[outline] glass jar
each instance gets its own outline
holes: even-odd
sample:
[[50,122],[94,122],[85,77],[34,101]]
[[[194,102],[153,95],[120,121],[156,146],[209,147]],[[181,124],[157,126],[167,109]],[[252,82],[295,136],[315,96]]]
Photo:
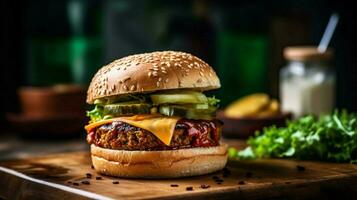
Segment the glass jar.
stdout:
[[329,49],[323,53],[318,52],[316,47],[289,47],[284,50],[284,56],[288,63],[280,72],[280,98],[283,112],[292,112],[295,117],[299,117],[308,114],[313,114],[318,116],[322,114],[330,113],[334,109],[335,91],[335,74],[330,63],[333,53],[331,49]]

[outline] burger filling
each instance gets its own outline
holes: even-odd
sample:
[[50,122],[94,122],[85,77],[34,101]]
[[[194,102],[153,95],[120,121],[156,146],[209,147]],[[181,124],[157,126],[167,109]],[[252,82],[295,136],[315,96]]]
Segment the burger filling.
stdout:
[[123,150],[168,150],[186,148],[215,146],[219,145],[219,139],[220,137],[219,130],[221,126],[221,122],[217,120],[207,121],[209,120],[196,120],[180,119],[176,124],[173,135],[169,146],[165,144],[150,132],[144,129],[136,127],[124,122],[118,121],[103,125],[93,130],[88,134],[87,139],[88,143],[105,148]]
[[[119,97],[113,97],[98,99],[95,102],[95,108],[87,113],[91,119],[90,123],[86,128],[88,133],[87,142],[103,148],[129,150],[166,150],[186,148],[215,146],[219,145],[221,122],[215,119],[215,113],[219,100],[213,97],[206,97],[203,93],[191,91],[170,91],[165,93],[161,92],[149,94],[123,95]],[[150,121],[150,119],[144,123],[138,123],[126,120],[124,119],[142,119],[139,117],[129,118],[132,116],[158,116],[159,120],[155,121]],[[153,127],[153,123],[159,123],[158,126]],[[164,136],[167,132],[169,140]],[[166,124],[161,128],[160,123]],[[171,123],[170,126],[166,123]]]

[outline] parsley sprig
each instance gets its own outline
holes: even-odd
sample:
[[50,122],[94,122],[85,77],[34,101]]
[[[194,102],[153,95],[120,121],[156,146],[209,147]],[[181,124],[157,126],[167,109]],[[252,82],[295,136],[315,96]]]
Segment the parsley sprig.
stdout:
[[266,128],[261,132],[257,132],[255,137],[250,138],[248,141],[249,146],[242,151],[237,152],[233,149],[230,149],[230,156],[237,157],[241,159],[268,158],[274,157],[279,158],[294,158],[308,160],[319,160],[335,162],[346,162],[357,163],[357,115],[354,113],[349,113],[346,111],[335,111],[334,113],[318,118],[310,115],[294,121],[287,122],[287,127],[283,128],[278,128],[274,126]]

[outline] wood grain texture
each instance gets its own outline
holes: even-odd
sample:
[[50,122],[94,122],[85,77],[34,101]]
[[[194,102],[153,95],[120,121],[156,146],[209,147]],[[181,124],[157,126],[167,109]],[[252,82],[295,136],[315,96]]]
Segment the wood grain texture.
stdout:
[[[113,178],[97,174],[91,167],[89,152],[74,152],[20,160],[1,162],[0,166],[17,171],[30,177],[70,188],[74,188],[115,199],[216,199],[274,199],[279,198],[300,199],[323,198],[329,199],[342,198],[350,198],[357,194],[357,165],[287,160],[276,160],[238,161],[230,160],[227,166],[231,173],[228,177],[223,177],[224,172],[220,171],[209,175],[178,179],[149,180]],[[75,193],[66,191],[30,181],[13,175],[0,170],[0,198],[11,199],[85,199],[89,198]],[[218,184],[213,180],[212,176],[217,176],[224,180],[222,184]],[[201,184],[211,185],[206,189],[201,189]],[[297,170],[297,165],[305,167],[304,171]],[[80,182],[86,180],[90,181],[90,186]],[[186,187],[193,187],[193,191],[186,191]],[[92,174],[92,178],[86,178],[86,173]],[[96,180],[96,176],[101,176],[103,180]],[[178,184],[178,187],[171,187],[170,184]],[[73,185],[73,181],[80,184],[77,186]],[[119,181],[119,184],[113,184],[113,181]],[[239,181],[244,181],[244,184],[239,184]]]

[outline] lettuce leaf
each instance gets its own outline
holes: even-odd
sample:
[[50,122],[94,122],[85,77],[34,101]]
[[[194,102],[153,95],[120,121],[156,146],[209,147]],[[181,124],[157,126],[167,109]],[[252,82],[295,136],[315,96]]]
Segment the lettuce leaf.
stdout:
[[94,109],[90,111],[86,111],[88,112],[86,113],[89,118],[90,116],[90,123],[96,122],[102,120],[104,116],[103,111],[103,107],[99,105],[95,105]]
[[319,118],[310,115],[299,119],[295,121],[291,121],[287,122],[287,127],[283,128],[278,128],[274,126],[266,128],[261,132],[257,132],[255,137],[251,137],[248,141],[249,147],[243,151],[237,152],[236,157],[240,159],[269,158],[294,158],[308,160],[318,160],[336,162],[346,162],[357,163],[357,114],[344,111],[336,111],[330,115],[323,116]]
[[218,103],[221,101],[219,99],[215,98],[215,96],[211,97],[207,97],[208,102],[209,106],[217,106],[218,108]]

